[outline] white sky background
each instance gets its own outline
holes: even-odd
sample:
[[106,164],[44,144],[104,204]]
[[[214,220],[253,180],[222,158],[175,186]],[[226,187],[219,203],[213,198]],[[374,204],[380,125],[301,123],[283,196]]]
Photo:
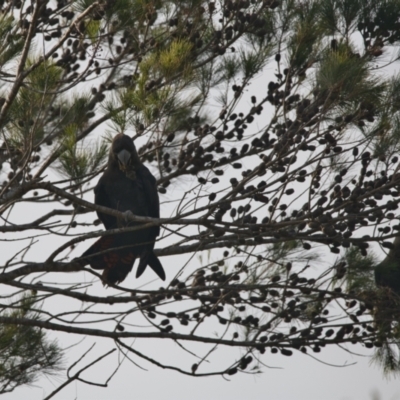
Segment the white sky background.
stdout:
[[[108,399],[167,400],[234,399],[313,400],[393,400],[400,399],[400,381],[395,379],[387,380],[378,366],[370,366],[370,357],[358,357],[334,347],[327,347],[317,354],[313,353],[319,360],[336,366],[325,365],[298,351],[291,357],[271,354],[268,350],[261,358],[270,368],[263,368],[263,373],[256,375],[238,373],[227,380],[220,377],[196,378],[182,375],[176,372],[163,370],[131,356],[146,372],[126,360],[106,388],[102,388],[74,382],[54,397],[58,400],[89,399],[104,400]],[[96,346],[88,356],[71,371],[72,374],[102,354],[115,347],[113,341],[56,332],[49,332],[49,337],[58,339],[63,348],[84,340],[66,352],[67,366],[76,360],[95,342]],[[164,360],[171,360],[169,365],[176,365],[176,357],[182,357],[182,364],[187,370],[193,362],[193,358],[186,357],[177,346],[169,341],[143,339],[134,343],[149,352],[154,351]],[[41,379],[34,387],[24,387],[2,397],[8,400],[42,399],[66,380],[63,371],[58,377]],[[84,373],[82,377],[102,384],[116,366],[119,355],[115,352]],[[262,76],[255,81],[244,97],[244,104],[249,103],[250,93],[260,98],[266,94],[268,82],[273,78],[274,65],[266,68]],[[38,246],[34,246],[29,258],[43,260],[60,244],[60,238],[49,237]],[[171,280],[191,254],[161,258],[167,274],[167,282]],[[154,275],[150,270],[145,273],[137,282],[133,271],[123,283],[124,287],[137,287],[152,280]],[[12,214],[16,220],[30,221],[38,217],[28,208],[20,208]],[[1,257],[4,261],[14,254],[16,248],[20,249],[20,242],[7,245],[2,242]],[[240,353],[238,349],[219,350],[216,354],[223,362],[227,358],[239,358]],[[70,282],[78,280],[76,274],[53,274],[45,277],[46,281],[54,279]],[[176,198],[180,187],[173,189],[173,182],[166,195],[160,195],[161,202]],[[96,294],[111,295],[112,289],[103,289],[100,283],[96,283]],[[172,206],[164,203],[161,208],[161,215],[166,218],[172,211]],[[348,349],[365,355],[373,353],[358,345],[350,347]],[[59,311],[67,306],[59,300],[49,305]],[[73,254],[76,256],[91,243],[87,241]],[[110,128],[103,125],[96,132],[97,137]],[[387,69],[387,73],[395,73],[398,69],[398,63]],[[91,213],[84,216],[89,221],[96,219],[95,214]],[[325,262],[333,263],[336,255],[329,253],[329,258]],[[95,199],[91,192],[84,198],[90,201]],[[92,282],[93,276],[85,273],[85,279]],[[156,281],[153,285],[160,286],[160,282]],[[111,306],[104,306],[108,311]],[[218,360],[211,357],[218,365]],[[198,263],[197,256],[193,262]]]
[[[299,353],[289,358],[271,355],[266,358],[272,366],[280,367],[282,369],[265,369],[264,373],[257,376],[242,374],[238,374],[226,381],[220,377],[204,378],[195,378],[183,376],[174,372],[158,370],[151,366],[147,373],[127,363],[117,374],[106,389],[77,383],[73,383],[59,394],[55,399],[88,399],[105,400],[112,399],[167,400],[188,399],[193,400],[216,399],[226,400],[239,399],[310,400],[378,400],[372,396],[380,393],[380,400],[400,400],[400,391],[399,382],[394,380],[388,381],[383,379],[380,370],[369,367],[368,360],[340,354],[334,349],[328,349],[323,352],[324,358],[332,362],[351,363],[357,361],[357,365],[344,368],[336,368],[319,363]],[[19,389],[13,393],[5,395],[6,400],[43,399],[45,391],[49,393],[62,379],[56,379],[52,385],[44,380],[40,381],[38,385],[44,387]],[[98,374],[101,376],[100,368],[107,370],[109,365],[106,360],[97,369],[95,375],[94,370],[85,375],[92,378]]]

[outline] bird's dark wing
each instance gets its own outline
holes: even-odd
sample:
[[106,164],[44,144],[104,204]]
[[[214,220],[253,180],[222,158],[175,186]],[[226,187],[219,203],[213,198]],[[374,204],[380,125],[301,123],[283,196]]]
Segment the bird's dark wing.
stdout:
[[[130,245],[129,234],[116,234],[114,235],[100,237],[81,257],[83,264],[89,264],[94,269],[103,270],[102,278],[104,284],[115,284],[123,281],[132,268],[136,257],[133,251],[129,246]],[[107,195],[106,185],[116,178],[111,171],[106,171],[94,189],[95,195],[95,204],[114,209],[113,199]],[[107,230],[117,228],[117,218],[97,211],[98,216]],[[126,247],[121,249],[120,247]],[[118,248],[118,250],[112,250]]]
[[[148,207],[149,216],[153,218],[159,218],[160,214],[159,198],[158,196],[156,179],[151,173],[147,167],[142,164],[138,170],[138,175],[142,181],[144,194]],[[157,227],[151,228],[154,235],[154,239],[159,235],[160,231],[160,226],[155,226]]]
[[[109,199],[105,190],[105,186],[109,177],[106,171],[102,177],[99,181],[94,190],[95,196],[95,204],[98,205],[110,208],[113,208],[110,199]],[[110,215],[99,212],[96,212],[99,218],[107,230],[112,229],[117,227],[117,222],[116,218]]]
[[[159,205],[159,200],[156,180],[146,166],[141,165],[137,172],[138,179],[142,181],[143,195],[147,204],[147,215],[153,218],[159,218],[160,214]],[[155,238],[160,234],[160,227],[156,226],[148,229],[148,237],[151,243],[144,246],[140,256],[140,260],[136,275],[137,278],[141,276],[148,265],[149,265],[163,281],[166,278],[164,270],[161,263],[154,253],[153,251]]]

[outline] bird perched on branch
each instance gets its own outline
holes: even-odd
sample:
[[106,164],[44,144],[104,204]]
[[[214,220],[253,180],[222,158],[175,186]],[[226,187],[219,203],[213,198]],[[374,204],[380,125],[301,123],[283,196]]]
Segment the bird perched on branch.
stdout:
[[400,295],[400,236],[395,238],[387,256],[375,269],[375,281],[378,286],[391,288],[390,289],[398,295]]
[[[374,313],[374,318],[376,326],[381,332],[390,332],[393,326],[393,321],[400,321],[400,236],[398,236],[391,245],[388,254],[384,260],[375,267],[375,283],[381,289],[374,298],[375,302]],[[369,296],[369,301],[373,296]],[[385,247],[389,247],[387,244]]]
[[[107,168],[94,190],[95,194],[95,204],[139,216],[145,216],[159,218],[159,200],[157,190],[156,180],[147,168],[141,163],[132,139],[128,135],[118,134],[114,138],[111,146]],[[152,227],[100,237],[80,258],[84,265],[90,264],[93,269],[103,270],[102,277],[104,284],[115,284],[123,281],[132,268],[137,257],[139,259],[139,265],[137,270],[136,277],[140,277],[148,264],[161,279],[165,281],[165,272],[159,260],[153,252],[155,240],[160,231],[159,225]],[[107,230],[129,227],[140,227],[141,223],[135,222],[129,222],[101,212],[96,213]]]

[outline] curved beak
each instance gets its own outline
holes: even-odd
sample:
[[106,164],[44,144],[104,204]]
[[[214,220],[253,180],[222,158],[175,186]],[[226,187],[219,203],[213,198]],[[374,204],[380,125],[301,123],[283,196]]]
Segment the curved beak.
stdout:
[[120,169],[124,172],[127,168],[131,155],[126,149],[122,149],[117,155]]

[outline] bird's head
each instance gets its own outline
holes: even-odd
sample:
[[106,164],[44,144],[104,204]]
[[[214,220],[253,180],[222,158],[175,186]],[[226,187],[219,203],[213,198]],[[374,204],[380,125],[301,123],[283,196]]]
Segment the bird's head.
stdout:
[[136,169],[136,167],[140,165],[140,160],[138,156],[137,152],[132,139],[128,136],[123,134],[119,134],[114,137],[111,148],[110,153],[110,162],[118,166],[121,171],[126,172]]

